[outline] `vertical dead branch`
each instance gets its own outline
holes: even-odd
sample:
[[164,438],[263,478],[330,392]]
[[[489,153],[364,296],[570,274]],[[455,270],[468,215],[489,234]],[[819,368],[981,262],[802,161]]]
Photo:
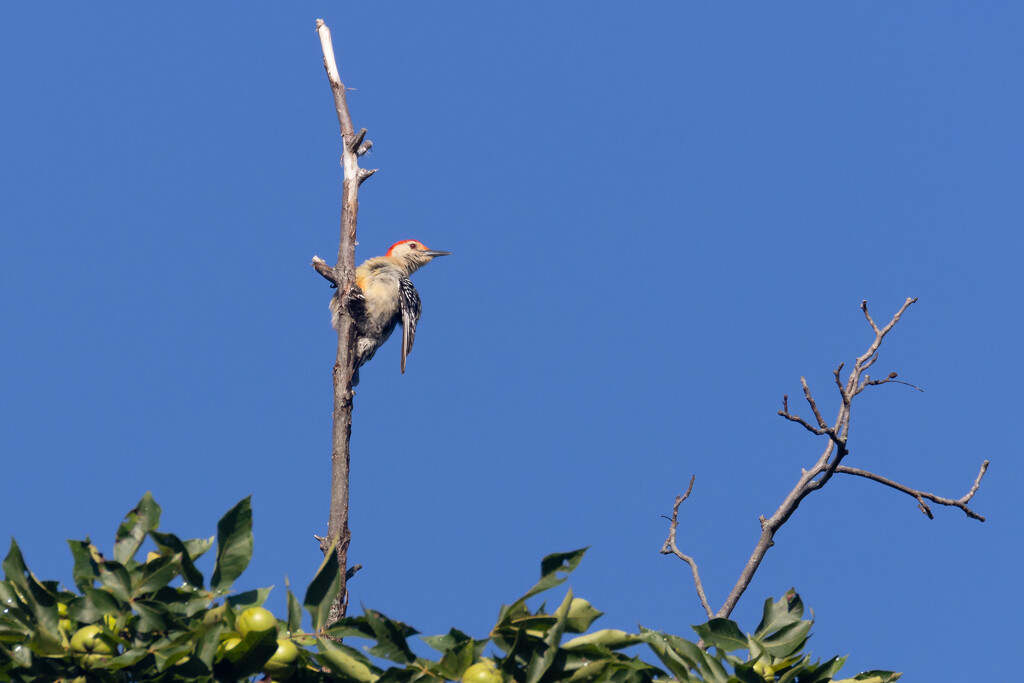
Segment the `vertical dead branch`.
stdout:
[[355,251],[359,185],[375,171],[358,168],[358,156],[368,150],[371,143],[363,141],[366,131],[355,131],[347,105],[345,87],[341,81],[335,59],[330,30],[322,20],[318,19],[316,25],[322,48],[324,64],[333,94],[343,142],[342,163],[344,174],[339,250],[336,264],[332,270],[318,257],[313,258],[313,267],[337,287],[341,304],[336,361],[333,370],[334,403],[333,416],[331,498],[327,537],[321,540],[321,551],[326,552],[334,544],[342,576],[339,593],[332,607],[328,624],[346,615],[348,598],[347,585],[347,552],[351,538],[348,522],[349,510],[349,479],[351,422],[354,393],[352,388],[355,360],[356,324],[349,312],[355,286]]

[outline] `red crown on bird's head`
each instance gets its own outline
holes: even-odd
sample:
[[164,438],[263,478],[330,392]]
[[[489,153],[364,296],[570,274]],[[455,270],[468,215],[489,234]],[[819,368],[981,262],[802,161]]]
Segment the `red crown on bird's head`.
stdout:
[[424,251],[428,250],[427,247],[417,240],[411,239],[402,240],[395,243],[390,247],[386,253],[386,256],[392,256],[396,248],[404,244],[409,244],[417,250],[420,251]]

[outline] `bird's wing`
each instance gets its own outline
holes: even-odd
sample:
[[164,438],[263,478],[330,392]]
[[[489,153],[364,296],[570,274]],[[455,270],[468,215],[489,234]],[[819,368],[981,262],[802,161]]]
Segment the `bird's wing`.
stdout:
[[400,296],[402,335],[401,362],[401,371],[404,375],[407,356],[411,351],[415,338],[416,326],[421,314],[421,301],[417,291],[409,278],[403,277],[400,281]]

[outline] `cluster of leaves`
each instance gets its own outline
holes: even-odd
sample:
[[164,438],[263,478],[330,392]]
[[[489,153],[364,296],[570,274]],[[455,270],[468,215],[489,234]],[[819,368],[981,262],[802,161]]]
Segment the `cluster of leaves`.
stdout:
[[[695,628],[704,646],[673,635],[643,628],[637,633],[606,629],[585,633],[602,613],[569,591],[553,613],[528,607],[527,600],[562,583],[581,561],[585,550],[550,555],[542,560],[540,581],[516,602],[502,607],[497,623],[485,639],[475,639],[456,629],[423,640],[442,655],[436,660],[416,656],[407,640],[416,630],[370,609],[326,627],[331,602],[341,583],[335,553],[328,552],[302,603],[287,590],[287,617],[279,620],[260,608],[270,588],[230,594],[232,585],[249,563],[252,551],[252,524],[249,498],[240,502],[217,523],[215,568],[207,586],[194,562],[213,546],[214,538],[185,540],[157,530],[161,511],[148,492],[118,528],[112,559],[106,559],[90,541],[69,541],[74,559],[73,579],[77,592],[62,589],[56,581],[40,581],[28,569],[15,541],[2,565],[6,580],[0,581],[0,681],[207,681],[248,680],[262,672],[270,679],[304,682],[338,680],[354,683],[406,683],[473,679],[473,683],[647,683],[672,680],[723,683],[824,683],[831,682],[846,658],[815,662],[803,652],[812,622],[802,619],[803,605],[795,592],[765,604],[763,619],[754,634],[745,636],[734,622],[718,618]],[[897,673],[873,671],[845,680],[884,683],[900,678]],[[662,667],[623,651],[648,647]],[[157,548],[142,563],[135,559],[147,537]],[[309,612],[315,636],[301,632],[302,607]],[[372,641],[363,651],[342,643],[342,638]]]

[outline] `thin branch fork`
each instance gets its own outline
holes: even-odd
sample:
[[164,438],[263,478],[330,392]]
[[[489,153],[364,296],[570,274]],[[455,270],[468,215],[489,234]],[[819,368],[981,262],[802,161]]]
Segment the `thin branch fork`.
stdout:
[[354,575],[355,569],[347,569],[347,552],[352,537],[348,524],[349,504],[350,443],[354,393],[351,385],[355,368],[356,324],[349,310],[359,293],[355,280],[355,251],[359,185],[376,170],[360,169],[357,158],[371,148],[372,142],[365,140],[366,130],[355,131],[347,104],[346,91],[338,70],[330,30],[323,20],[317,19],[316,26],[322,49],[324,65],[332,91],[342,139],[343,192],[338,258],[333,268],[316,255],[310,265],[336,288],[342,304],[338,322],[338,343],[333,375],[334,399],[332,438],[331,497],[327,537],[318,538],[323,553],[334,546],[342,576],[339,592],[332,605],[327,625],[345,616],[348,602],[347,580]]
[[661,550],[661,554],[673,554],[688,564],[691,569],[695,586],[703,607],[709,619],[713,618],[713,611],[708,602],[704,591],[695,559],[681,552],[677,545],[678,510],[680,506],[691,494],[695,480],[695,475],[692,475],[686,494],[676,497],[672,512],[669,534]]
[[[938,504],[961,508],[968,517],[984,521],[984,517],[970,510],[968,503],[977,491],[989,462],[984,463],[970,491],[962,498],[955,500],[920,491],[866,471],[848,467],[840,464],[849,453],[846,445],[852,400],[867,387],[890,383],[904,384],[920,391],[918,387],[898,380],[894,371],[882,379],[872,380],[866,371],[878,360],[878,352],[883,340],[917,298],[908,298],[885,326],[879,327],[868,311],[867,302],[862,300],[861,308],[875,336],[867,350],[855,360],[853,369],[845,382],[841,379],[843,363],[832,373],[841,398],[841,404],[835,420],[830,426],[824,419],[805,379],[801,378],[803,393],[814,417],[814,423],[791,412],[787,396],[783,396],[783,408],[777,414],[800,425],[813,434],[828,436],[828,442],[813,468],[802,470],[799,480],[770,519],[761,518],[761,535],[735,586],[717,613],[716,617],[728,617],[753,578],[768,549],[773,546],[775,533],[791,517],[805,497],[824,486],[836,472],[871,479],[914,497],[925,514],[931,518],[932,514],[925,500]],[[669,538],[661,550],[665,554],[672,553],[687,561],[686,557],[674,546],[678,506],[686,497],[676,498]],[[702,586],[695,582],[702,604],[708,609]]]

